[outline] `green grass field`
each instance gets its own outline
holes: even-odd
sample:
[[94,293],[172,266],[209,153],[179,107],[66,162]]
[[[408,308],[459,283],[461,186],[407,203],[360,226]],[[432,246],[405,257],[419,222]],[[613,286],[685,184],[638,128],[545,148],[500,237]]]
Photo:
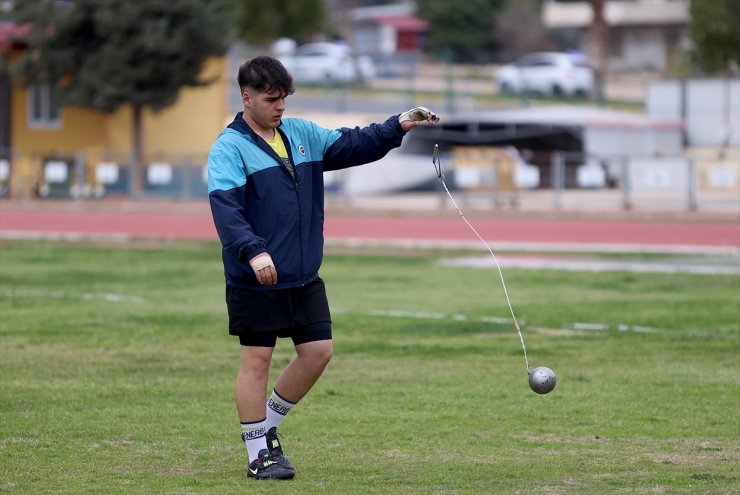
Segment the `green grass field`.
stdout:
[[[296,479],[286,482],[256,482],[245,478],[246,458],[233,403],[233,383],[240,356],[237,341],[227,335],[222,268],[217,244],[167,243],[158,249],[6,242],[0,245],[0,493],[418,494],[740,494],[740,276],[725,275],[646,274],[505,270],[506,283],[529,350],[531,366],[550,366],[559,376],[555,391],[542,397],[529,390],[519,338],[511,325],[497,322],[509,315],[496,271],[442,267],[433,256],[328,255],[323,268],[334,316],[335,358],[315,389],[290,414],[281,428],[285,450],[297,469]],[[292,347],[281,341],[276,351],[274,373],[292,357]],[[603,330],[575,330],[572,323],[599,323]]]

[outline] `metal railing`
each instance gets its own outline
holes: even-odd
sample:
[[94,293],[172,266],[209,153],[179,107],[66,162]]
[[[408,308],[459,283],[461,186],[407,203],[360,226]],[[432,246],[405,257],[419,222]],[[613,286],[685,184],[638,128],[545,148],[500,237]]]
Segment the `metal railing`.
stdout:
[[[645,157],[589,154],[570,152],[554,152],[532,164],[526,162],[514,148],[481,148],[472,156],[469,149],[465,159],[455,159],[453,151],[446,158],[451,165],[451,185],[460,195],[463,204],[479,205],[491,209],[497,208],[555,210],[643,210],[702,211],[717,210],[740,213],[740,165],[732,160],[698,161],[689,156]],[[31,154],[0,148],[0,198],[104,199],[114,197],[135,199],[166,198],[181,200],[208,198],[206,154],[152,153],[145,155],[142,166],[142,183],[134,198],[129,154],[106,151],[46,154]],[[347,190],[345,181],[334,181],[327,175],[327,194],[351,202],[354,192]],[[413,191],[424,191],[425,187],[414,187]],[[404,192],[390,190],[381,194]]]
[[740,164],[728,160],[722,161],[698,162],[690,156],[660,156],[599,155],[573,152],[553,152],[535,165],[527,163],[514,151],[509,158],[500,154],[491,154],[476,161],[454,159],[454,149],[452,155],[454,186],[461,196],[461,202],[492,208],[506,207],[556,210],[648,210],[701,211],[718,210],[740,214]]
[[0,197],[74,199],[97,199],[114,196],[130,197],[136,191],[140,197],[168,197],[178,199],[207,198],[206,154],[183,154],[155,152],[145,155],[141,168],[142,183],[138,185],[132,184],[132,162],[129,154],[108,151],[100,152],[50,153],[25,153],[6,149],[0,151]]

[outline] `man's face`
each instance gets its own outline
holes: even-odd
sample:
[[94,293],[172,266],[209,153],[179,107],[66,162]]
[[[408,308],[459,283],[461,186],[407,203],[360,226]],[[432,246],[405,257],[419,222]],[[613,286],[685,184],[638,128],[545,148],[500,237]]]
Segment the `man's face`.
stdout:
[[285,98],[288,97],[277,90],[266,92],[261,92],[251,88],[247,88],[242,94],[245,113],[254,123],[264,129],[274,129],[278,127],[283,113],[285,109]]

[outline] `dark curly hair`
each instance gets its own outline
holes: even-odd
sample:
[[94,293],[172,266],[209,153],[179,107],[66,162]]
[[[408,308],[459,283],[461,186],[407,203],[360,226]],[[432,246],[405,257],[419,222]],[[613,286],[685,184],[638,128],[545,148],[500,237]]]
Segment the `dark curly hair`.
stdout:
[[246,87],[253,88],[261,92],[267,92],[278,91],[285,96],[293,94],[295,90],[292,77],[279,60],[268,56],[259,56],[245,62],[240,66],[238,74],[238,83],[242,92],[244,92]]

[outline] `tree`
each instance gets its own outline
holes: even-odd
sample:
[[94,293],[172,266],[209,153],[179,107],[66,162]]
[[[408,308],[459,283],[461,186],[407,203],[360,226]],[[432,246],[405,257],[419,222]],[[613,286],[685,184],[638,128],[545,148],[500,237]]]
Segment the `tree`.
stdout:
[[463,2],[453,2],[434,0],[417,0],[417,15],[429,22],[430,26],[427,42],[427,50],[439,56],[448,53],[458,61],[490,60],[498,46],[495,36],[494,27],[495,18],[506,0],[467,0]]
[[729,69],[729,65],[734,61],[736,66],[740,61],[740,0],[696,0],[691,2],[690,9],[691,18],[690,35],[693,42],[692,61],[696,67],[709,74],[715,74]]
[[[594,90],[591,96],[595,102],[602,103],[605,101],[605,95],[606,77],[608,69],[609,24],[608,26],[605,16],[606,6],[606,0],[585,0],[591,7],[592,15],[592,19],[587,31],[587,38],[586,51],[594,70]],[[584,0],[558,0],[559,2],[568,3],[582,3]]]
[[231,0],[235,13],[237,35],[249,44],[262,45],[283,37],[295,39],[300,42],[308,41],[310,37],[319,32],[325,31],[327,15],[324,0],[308,0],[281,2],[266,2],[262,0]]
[[502,9],[495,21],[495,34],[500,43],[511,52],[507,58],[514,58],[531,52],[552,50],[554,45],[548,38],[546,31],[541,19],[541,2],[537,0],[509,0]]
[[603,102],[605,99],[605,78],[607,70],[607,59],[608,27],[604,16],[605,4],[604,0],[590,0],[593,16],[591,24],[588,31],[590,59],[594,69],[594,90],[592,96],[595,102]]
[[62,1],[31,0],[15,3],[12,14],[16,23],[29,24],[30,30],[24,40],[28,47],[21,58],[13,65],[13,70],[28,83],[39,82],[57,84],[62,104],[74,104],[108,112],[130,105],[133,112],[132,126],[133,132],[131,175],[131,193],[136,196],[143,191],[142,162],[142,112],[146,107],[158,112],[174,103],[181,88],[206,85],[212,82],[201,80],[200,75],[205,61],[210,57],[223,54],[226,50],[225,27],[228,22],[216,3],[210,3],[206,0],[154,0],[127,2],[116,0],[82,0]]

